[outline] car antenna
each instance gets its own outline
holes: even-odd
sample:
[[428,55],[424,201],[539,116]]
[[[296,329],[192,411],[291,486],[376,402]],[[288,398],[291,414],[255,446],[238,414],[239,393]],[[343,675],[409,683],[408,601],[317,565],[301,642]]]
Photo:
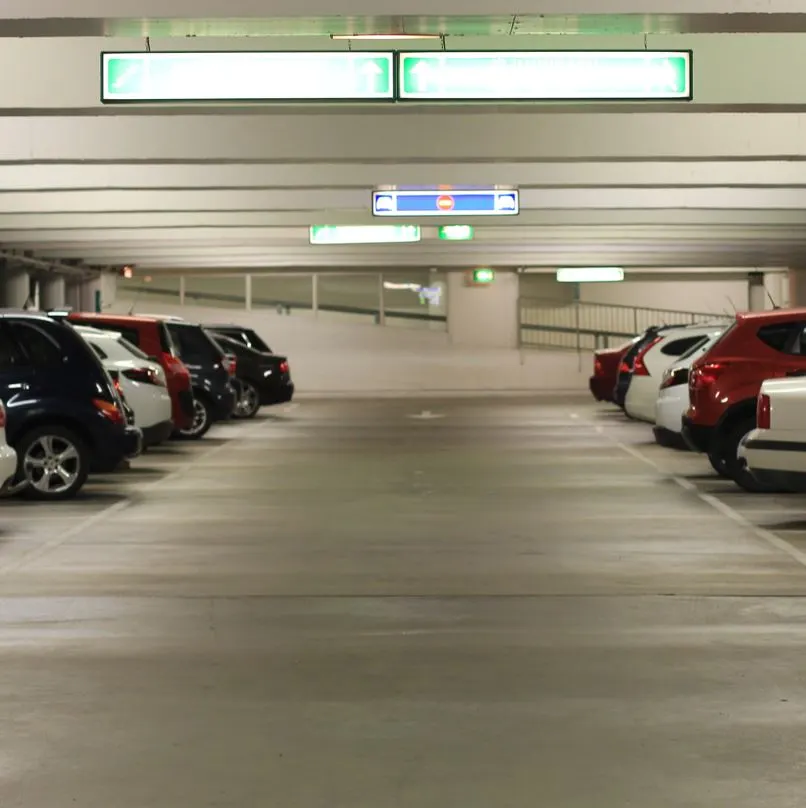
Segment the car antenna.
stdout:
[[738,313],[736,306],[731,298],[731,297],[726,295],[726,299],[727,299],[730,305],[733,310],[734,315]]
[[772,309],[775,310],[780,310],[781,306],[777,305],[772,295],[769,290],[770,289],[765,289],[765,291],[769,300],[772,305]]

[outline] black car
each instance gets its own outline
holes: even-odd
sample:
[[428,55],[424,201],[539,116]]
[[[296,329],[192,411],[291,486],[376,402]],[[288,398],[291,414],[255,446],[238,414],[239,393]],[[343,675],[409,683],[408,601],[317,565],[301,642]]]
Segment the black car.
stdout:
[[659,335],[669,328],[662,326],[650,326],[631,346],[627,352],[622,358],[613,397],[614,401],[620,408],[624,409],[628,390],[631,382],[634,361],[640,352]]
[[6,407],[6,438],[18,454],[18,468],[13,485],[28,497],[46,500],[60,500],[76,496],[91,472],[104,473],[114,471],[127,458],[139,453],[143,441],[140,430],[128,424],[124,405],[105,369],[88,345],[70,325],[35,312],[2,311],[0,315],[0,396]]
[[272,353],[272,351],[266,343],[253,329],[233,324],[205,324],[205,327],[211,331],[237,341],[248,347],[262,353]]
[[194,398],[194,419],[192,425],[179,433],[183,438],[201,438],[215,422],[229,419],[233,415],[238,398],[233,381],[236,360],[234,356],[225,354],[222,349],[200,325],[178,320],[165,320],[167,327],[180,358],[190,372]]
[[293,397],[294,389],[287,357],[267,352],[259,351],[247,346],[242,342],[211,329],[206,329],[225,352],[233,354],[236,358],[236,375],[241,387],[239,400],[236,406],[236,418],[250,418],[255,416],[261,406],[289,402]]

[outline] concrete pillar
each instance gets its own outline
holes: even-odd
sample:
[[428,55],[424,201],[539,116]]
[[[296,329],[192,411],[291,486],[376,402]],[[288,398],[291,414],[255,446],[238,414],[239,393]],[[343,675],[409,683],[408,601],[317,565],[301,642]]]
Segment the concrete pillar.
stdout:
[[447,281],[448,297],[447,308],[449,338],[452,344],[481,348],[514,349],[518,347],[518,308],[519,286],[518,277],[514,271],[499,271],[493,283],[481,286],[467,286],[463,271],[448,272]]
[[117,276],[112,273],[107,272],[94,279],[86,280],[77,284],[78,309],[87,312],[94,312],[108,309],[116,301]]
[[15,266],[10,266],[6,261],[0,268],[0,279],[2,279],[2,305],[8,308],[22,309],[30,297],[30,277],[27,271]]
[[763,272],[752,272],[748,274],[748,302],[750,311],[765,311],[768,307],[768,299]]
[[788,272],[789,288],[789,305],[795,307],[806,307],[806,269],[790,268]]
[[66,282],[64,277],[54,275],[41,278],[39,284],[39,304],[41,309],[46,310],[63,308],[66,304]]

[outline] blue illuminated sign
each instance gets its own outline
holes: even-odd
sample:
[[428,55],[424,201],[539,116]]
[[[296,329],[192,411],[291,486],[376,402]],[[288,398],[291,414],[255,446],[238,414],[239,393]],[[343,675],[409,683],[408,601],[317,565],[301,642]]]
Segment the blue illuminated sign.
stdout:
[[467,216],[494,216],[517,215],[519,211],[519,191],[513,190],[480,189],[482,190],[394,190],[373,192],[373,215],[381,217]]

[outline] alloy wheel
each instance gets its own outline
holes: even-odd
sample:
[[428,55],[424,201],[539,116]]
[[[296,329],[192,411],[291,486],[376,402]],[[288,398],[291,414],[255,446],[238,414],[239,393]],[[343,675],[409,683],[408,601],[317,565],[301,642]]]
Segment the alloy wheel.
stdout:
[[243,418],[250,418],[256,413],[260,406],[259,394],[255,387],[251,384],[247,382],[243,382],[241,395],[236,406],[237,416]]
[[81,472],[81,459],[79,451],[70,440],[62,436],[43,434],[33,441],[26,451],[22,464],[23,476],[27,484],[43,494],[52,495],[61,494],[74,486]]

